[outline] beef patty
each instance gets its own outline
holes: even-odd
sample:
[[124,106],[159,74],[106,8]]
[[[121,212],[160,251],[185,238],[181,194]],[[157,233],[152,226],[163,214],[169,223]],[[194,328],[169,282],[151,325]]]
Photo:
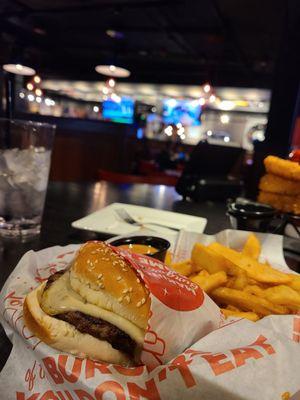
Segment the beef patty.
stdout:
[[[82,333],[86,333],[98,339],[108,341],[112,347],[125,353],[132,357],[133,357],[136,344],[134,340],[130,336],[120,329],[107,321],[83,313],[78,311],[68,311],[68,312],[57,314],[52,317],[62,320],[76,327],[76,329]],[[61,275],[67,271],[59,271],[49,277],[45,287],[45,291],[50,287],[52,283],[59,279]]]

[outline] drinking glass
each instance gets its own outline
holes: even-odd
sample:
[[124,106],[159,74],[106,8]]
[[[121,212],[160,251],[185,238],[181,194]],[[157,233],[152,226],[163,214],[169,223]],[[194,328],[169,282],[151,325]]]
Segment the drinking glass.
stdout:
[[6,119],[0,118],[0,235],[6,237],[28,237],[34,235],[39,234],[40,230],[51,160],[51,153],[55,131],[55,126],[50,124],[37,122]]

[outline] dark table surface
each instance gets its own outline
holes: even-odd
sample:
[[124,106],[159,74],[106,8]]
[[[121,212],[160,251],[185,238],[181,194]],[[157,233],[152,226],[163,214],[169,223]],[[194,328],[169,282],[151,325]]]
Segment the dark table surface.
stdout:
[[[41,234],[37,237],[25,243],[18,240],[0,240],[0,289],[23,254],[29,250],[37,250],[56,245],[64,245],[72,243],[79,243],[94,239],[107,239],[108,235],[78,230],[71,227],[71,222],[114,202],[120,202],[145,206],[204,217],[208,220],[205,233],[212,234],[230,227],[229,220],[226,214],[226,207],[225,202],[209,202],[195,203],[187,201],[183,201],[173,188],[160,185],[156,186],[142,184],[126,185],[116,185],[102,182],[92,183],[79,183],[49,182]],[[3,366],[11,350],[10,343],[0,325],[0,371]],[[285,251],[286,261],[290,267],[300,272],[300,258],[292,251]],[[292,248],[296,245],[286,240],[286,247]]]

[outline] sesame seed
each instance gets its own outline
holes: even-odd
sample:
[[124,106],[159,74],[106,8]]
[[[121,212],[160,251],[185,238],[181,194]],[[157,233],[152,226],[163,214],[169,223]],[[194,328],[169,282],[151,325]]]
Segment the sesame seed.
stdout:
[[105,287],[103,283],[99,283],[99,287],[100,289],[104,289],[104,287]]
[[118,281],[120,281],[122,278],[123,277],[119,276],[115,279]]
[[121,292],[124,294],[128,293],[129,290],[127,289],[125,289]]
[[103,275],[101,272],[100,274],[98,274],[97,278],[100,279],[104,276]]
[[119,297],[118,300],[119,303],[121,303],[123,299],[121,298],[123,297]]
[[140,283],[140,279],[138,278],[137,277],[137,282]]
[[130,296],[129,295],[125,295],[127,296],[124,296],[124,300],[126,300],[128,304],[131,302]]
[[131,286],[129,289],[128,287],[128,292],[131,293],[132,293],[133,290]]
[[136,305],[138,307],[140,307],[142,304],[140,300]]
[[143,298],[142,297],[141,302],[142,305],[145,304],[146,300],[147,299]]

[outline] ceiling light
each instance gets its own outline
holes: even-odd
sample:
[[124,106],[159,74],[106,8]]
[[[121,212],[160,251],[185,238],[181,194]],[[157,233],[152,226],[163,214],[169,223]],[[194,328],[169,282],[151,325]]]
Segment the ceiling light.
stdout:
[[38,88],[35,90],[35,94],[38,96],[42,96],[42,90]]
[[203,88],[204,92],[207,93],[211,90],[211,86],[209,84],[205,84]]
[[116,39],[121,39],[125,36],[124,35],[122,32],[111,29],[107,29],[109,30],[106,30],[106,34],[110,37]]
[[178,129],[177,132],[177,133],[179,136],[183,134],[185,130],[184,127],[182,127]]
[[46,98],[45,100],[45,104],[48,106],[54,105],[52,103],[52,100],[49,98]]
[[176,125],[177,128],[181,128],[182,127],[182,123],[180,122],[179,121]]
[[113,88],[114,87],[116,83],[114,79],[112,78],[111,77],[108,81],[108,85]]
[[109,90],[105,85],[102,89],[103,94],[108,94]]
[[93,109],[94,112],[99,112],[99,107],[98,106],[94,106]]
[[38,96],[37,98],[36,96],[36,101],[37,103],[41,103],[42,99],[42,98]]
[[34,95],[30,94],[27,96],[27,97],[30,102],[34,101],[35,99]]
[[212,130],[209,130],[206,132],[207,136],[212,136]]
[[216,97],[213,93],[209,98],[209,102],[212,103],[214,103],[216,101]]
[[33,79],[35,83],[39,84],[41,82],[41,78],[37,75],[35,75]]
[[183,134],[180,136],[183,141],[186,137],[185,134]]
[[264,103],[262,102],[258,102],[258,106],[259,108],[263,108],[264,107]]
[[4,64],[3,67],[4,70],[11,73],[19,75],[30,76],[35,74],[36,72],[33,68],[19,64]]
[[19,95],[19,97],[23,99],[25,96],[26,95],[22,92],[20,92]]
[[223,100],[219,103],[218,108],[225,111],[233,110],[231,109],[235,108],[235,103],[233,101],[227,100]]
[[31,90],[29,91],[33,90],[34,87],[32,83],[28,83],[26,86],[28,90]]
[[223,140],[224,140],[224,142],[228,143],[230,140],[229,136],[225,136]]
[[205,104],[206,100],[203,98],[201,98],[198,100],[200,105],[203,106]]
[[97,65],[95,68],[96,72],[97,72],[103,75],[108,76],[121,78],[125,78],[130,76],[130,71],[124,68],[119,67],[114,65]]
[[225,114],[222,114],[220,117],[220,119],[221,123],[226,124],[228,124],[230,120],[230,119],[229,115]]
[[173,135],[172,134],[173,129],[171,125],[168,125],[164,130],[165,133],[169,136]]

